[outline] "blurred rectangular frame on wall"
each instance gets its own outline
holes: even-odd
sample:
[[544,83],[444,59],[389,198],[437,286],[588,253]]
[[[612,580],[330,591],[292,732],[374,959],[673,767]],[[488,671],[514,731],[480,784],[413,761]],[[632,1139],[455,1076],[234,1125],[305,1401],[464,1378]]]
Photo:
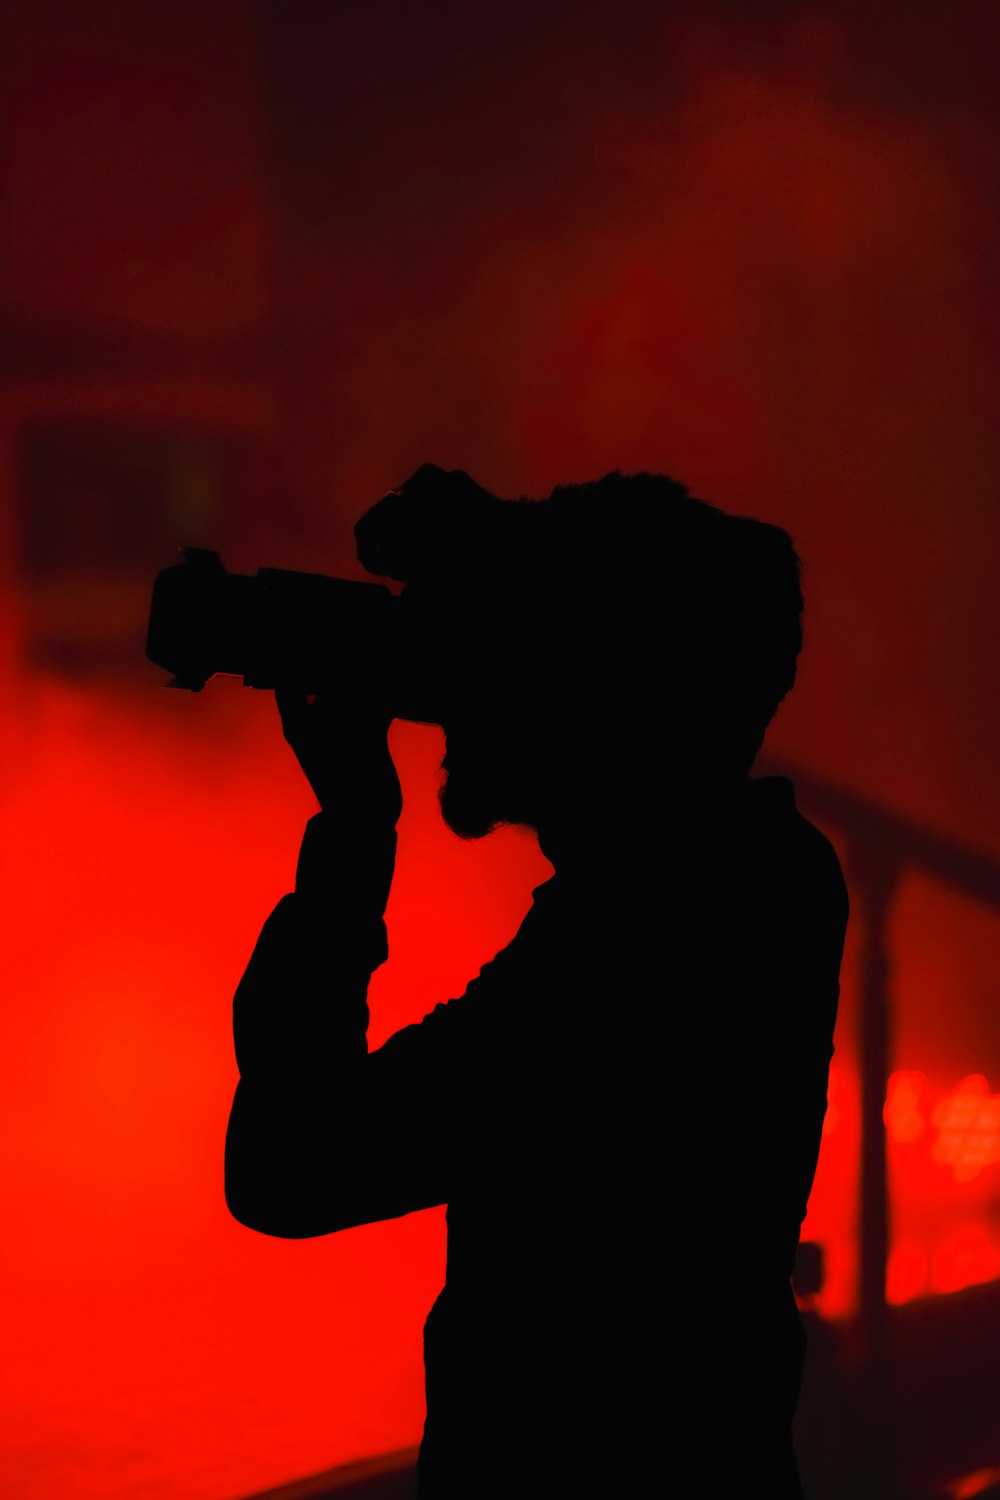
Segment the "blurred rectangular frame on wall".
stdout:
[[109,679],[148,687],[150,667],[145,657],[145,628],[151,580],[158,569],[178,559],[178,544],[243,549],[257,518],[271,509],[277,500],[276,453],[251,424],[183,420],[165,409],[159,421],[142,414],[89,417],[50,413],[34,415],[14,436],[13,547],[21,659],[26,669],[78,680]]

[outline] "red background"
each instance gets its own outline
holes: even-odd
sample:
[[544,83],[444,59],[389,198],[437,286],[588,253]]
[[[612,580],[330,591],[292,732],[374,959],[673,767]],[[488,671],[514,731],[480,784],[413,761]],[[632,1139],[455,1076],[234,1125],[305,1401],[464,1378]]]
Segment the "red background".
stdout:
[[[500,495],[536,494],[616,468],[668,472],[717,505],[787,526],[805,563],[806,639],[797,686],[770,729],[761,766],[787,764],[983,855],[1000,856],[997,745],[996,129],[990,9],[916,4],[447,5],[8,0],[0,13],[0,523],[5,1005],[2,1010],[4,1425],[0,1485],[19,1500],[113,1496],[221,1499],[418,1440],[422,1419],[421,1322],[444,1274],[442,1211],[301,1244],[266,1240],[230,1220],[222,1196],[222,1144],[234,1084],[229,1001],[264,917],[289,884],[311,796],[280,736],[272,699],[220,680],[199,697],[164,693],[142,650],[150,582],[183,543],[218,547],[234,571],[268,565],[353,574],[351,522],[424,460],[463,469]],[[934,1155],[943,1101],[968,1074],[1000,1088],[996,909],[909,869],[892,903],[892,1069],[922,1074],[921,1130],[890,1146],[890,1303],[961,1291],[1000,1270],[1000,1166],[988,1162],[966,1182]],[[546,865],[531,837],[514,829],[466,846],[443,830],[435,804],[438,731],[397,723],[392,732],[406,799],[389,921],[392,958],[372,983],[373,1043],[453,994],[513,932]],[[849,1325],[858,1308],[858,915],[849,934],[830,1119],[807,1231],[827,1250],[822,1316]],[[655,590],[656,573],[609,519],[608,563]],[[712,1101],[733,1113],[734,1152],[752,1126],[752,1097]],[[642,1045],[642,1016],[629,1012],[627,1041]]]

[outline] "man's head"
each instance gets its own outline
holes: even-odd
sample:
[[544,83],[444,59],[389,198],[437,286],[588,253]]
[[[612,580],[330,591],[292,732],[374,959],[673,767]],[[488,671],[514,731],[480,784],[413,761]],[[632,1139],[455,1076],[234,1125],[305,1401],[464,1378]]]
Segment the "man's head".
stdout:
[[403,600],[414,636],[434,658],[447,743],[442,808],[450,827],[465,837],[479,836],[500,822],[540,822],[641,805],[645,787],[684,778],[708,785],[747,774],[772,716],[792,685],[802,638],[799,565],[789,534],[773,525],[720,512],[666,476],[612,473],[592,483],[557,487],[546,500],[499,500],[463,474],[426,466],[362,517],[356,528],[359,559],[370,571],[405,581]]

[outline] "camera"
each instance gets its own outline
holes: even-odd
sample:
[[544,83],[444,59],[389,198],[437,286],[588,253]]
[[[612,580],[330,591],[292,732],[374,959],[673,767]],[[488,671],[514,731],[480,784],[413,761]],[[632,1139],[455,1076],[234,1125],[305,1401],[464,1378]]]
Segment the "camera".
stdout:
[[347,652],[383,686],[385,703],[394,717],[432,724],[440,723],[425,661],[421,661],[401,617],[401,599],[383,585],[266,567],[251,575],[229,574],[216,551],[184,547],[181,562],[160,571],[153,585],[146,650],[148,660],[173,674],[167,686],[198,692],[216,674],[240,676],[246,686],[261,689],[291,688],[314,694],[336,685],[336,663]]

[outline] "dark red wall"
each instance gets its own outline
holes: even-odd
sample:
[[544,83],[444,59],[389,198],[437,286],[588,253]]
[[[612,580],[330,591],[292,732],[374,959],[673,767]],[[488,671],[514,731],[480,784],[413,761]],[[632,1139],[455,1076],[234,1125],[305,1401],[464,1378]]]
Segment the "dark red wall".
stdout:
[[[615,468],[670,472],[713,503],[787,526],[803,558],[807,638],[797,687],[771,727],[766,752],[984,854],[1000,855],[997,744],[996,130],[986,6],[822,4],[366,4],[9,0],[0,15],[0,522],[5,900],[3,1043],[6,1407],[17,1435],[0,1456],[0,1484],[16,1496],[229,1496],[418,1439],[422,1417],[420,1325],[444,1270],[440,1212],[301,1245],[265,1240],[230,1221],[221,1194],[222,1144],[234,1078],[228,1002],[265,914],[291,881],[299,832],[313,808],[265,698],[216,682],[199,698],[163,694],[141,651],[149,583],[182,542],[219,546],[231,566],[350,570],[353,518],[424,460],[466,469],[501,495],[534,494]],[[963,1183],[934,1154],[934,1109],[969,1074],[999,1086],[994,911],[911,872],[895,905],[893,1068],[923,1075],[926,1140],[892,1147],[897,1300],[995,1276],[1000,1252],[998,1165]],[[392,735],[407,798],[390,918],[391,962],[372,984],[373,1043],[454,993],[514,930],[545,864],[530,838],[512,829],[478,846],[458,845],[437,820],[437,732],[396,724]],[[809,1229],[828,1249],[827,1314],[848,1317],[857,1305],[858,912],[849,943],[831,1116]],[[647,590],[659,579],[610,523],[608,558]]]

